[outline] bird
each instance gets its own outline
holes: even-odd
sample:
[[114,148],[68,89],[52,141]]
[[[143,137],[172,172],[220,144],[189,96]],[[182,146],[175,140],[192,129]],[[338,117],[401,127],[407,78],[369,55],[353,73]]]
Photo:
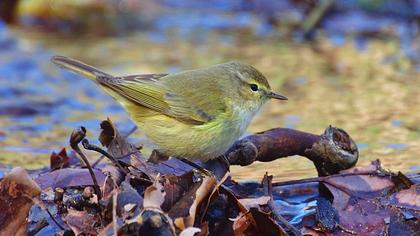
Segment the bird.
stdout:
[[251,65],[235,61],[210,66],[203,68],[183,71],[171,74],[145,74],[122,76],[114,76],[82,62],[68,57],[60,56],[54,56],[50,60],[58,66],[83,76],[93,81],[103,89],[124,107],[136,124],[157,147],[160,153],[169,156],[184,158],[190,161],[200,161],[204,162],[222,156],[236,140],[243,136],[252,119],[269,99],[288,100],[285,96],[273,92],[265,76]]

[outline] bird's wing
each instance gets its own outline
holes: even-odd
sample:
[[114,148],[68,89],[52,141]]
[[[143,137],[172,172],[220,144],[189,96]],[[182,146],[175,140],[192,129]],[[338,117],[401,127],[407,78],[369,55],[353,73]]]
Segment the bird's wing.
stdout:
[[197,94],[194,89],[189,89],[195,84],[186,85],[180,90],[181,83],[176,86],[172,86],[162,82],[166,78],[161,78],[167,75],[163,74],[148,74],[146,75],[141,75],[121,77],[109,77],[97,78],[100,83],[127,99],[133,102],[151,109],[164,114],[170,116],[188,123],[197,124],[203,124],[213,119],[217,113],[215,107],[225,109],[207,98],[207,93]]
[[[117,99],[121,97],[128,101],[128,104],[123,101],[118,100],[124,105],[131,105],[133,103],[150,109],[137,109],[136,116],[147,116],[151,114],[151,110],[167,115],[186,122],[197,124],[203,124],[213,119],[220,113],[225,111],[226,106],[223,99],[223,88],[218,86],[213,82],[217,75],[213,70],[207,70],[203,69],[199,70],[182,72],[174,75],[160,74],[153,74],[133,75],[121,77],[115,77],[100,70],[77,60],[71,58],[60,56],[56,56],[51,59],[54,64],[84,76],[102,85],[104,89]],[[199,86],[206,88],[204,92],[195,88]]]
[[[226,106],[223,93],[223,88],[214,83],[214,81],[209,77],[213,76],[200,71],[198,75],[196,71],[193,76],[192,74],[188,75],[184,74],[172,77],[164,81],[166,86],[172,88],[169,92],[165,94],[165,100],[170,107],[172,113],[181,117],[190,117],[195,120],[206,122],[210,121],[216,118],[216,116],[226,111]],[[185,80],[181,79],[182,76],[186,76],[194,79]],[[204,89],[197,89],[197,86],[199,86]]]

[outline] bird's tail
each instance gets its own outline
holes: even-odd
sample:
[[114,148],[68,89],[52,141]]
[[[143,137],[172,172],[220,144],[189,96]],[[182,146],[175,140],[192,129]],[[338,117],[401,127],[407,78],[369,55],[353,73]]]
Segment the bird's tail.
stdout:
[[51,61],[55,64],[60,67],[68,70],[81,75],[94,81],[96,81],[97,77],[99,76],[112,77],[112,75],[106,73],[94,67],[74,59],[62,56],[55,56],[51,58]]

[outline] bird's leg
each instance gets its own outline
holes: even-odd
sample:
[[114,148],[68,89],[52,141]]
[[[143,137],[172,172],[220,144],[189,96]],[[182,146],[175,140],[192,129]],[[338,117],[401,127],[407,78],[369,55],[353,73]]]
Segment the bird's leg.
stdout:
[[199,171],[204,175],[206,176],[213,177],[213,174],[208,170],[193,162],[185,158],[181,157],[175,157],[179,160],[195,168]]

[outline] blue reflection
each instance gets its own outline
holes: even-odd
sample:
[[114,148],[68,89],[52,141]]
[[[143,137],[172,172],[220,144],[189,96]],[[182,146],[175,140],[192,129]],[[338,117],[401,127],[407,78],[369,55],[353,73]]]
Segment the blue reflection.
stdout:
[[358,149],[360,150],[361,149],[367,148],[368,146],[368,144],[364,143],[358,143],[356,144]]
[[404,149],[410,146],[408,144],[398,143],[389,143],[391,144],[386,144],[385,146],[386,148],[399,149]]
[[284,126],[287,128],[295,128],[297,124],[298,124],[301,119],[301,117],[297,115],[286,115],[284,118]]

